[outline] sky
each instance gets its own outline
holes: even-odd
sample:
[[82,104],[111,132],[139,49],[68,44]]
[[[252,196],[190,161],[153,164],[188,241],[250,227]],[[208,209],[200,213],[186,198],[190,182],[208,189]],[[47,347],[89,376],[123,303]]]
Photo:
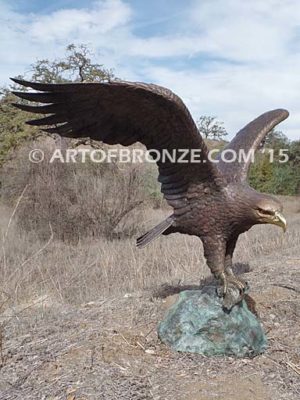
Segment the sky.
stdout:
[[287,108],[291,116],[277,128],[293,140],[300,139],[300,0],[184,0],[55,0],[48,2],[41,0],[0,0],[0,86],[10,83],[8,78],[30,71],[30,65],[39,59],[63,57],[66,46],[71,43],[88,45],[94,53],[94,61],[114,70],[116,76],[124,80],[151,82],[167,87],[180,96],[189,108],[196,121],[201,115],[216,116],[224,125],[231,138],[240,128],[259,115],[274,108]]

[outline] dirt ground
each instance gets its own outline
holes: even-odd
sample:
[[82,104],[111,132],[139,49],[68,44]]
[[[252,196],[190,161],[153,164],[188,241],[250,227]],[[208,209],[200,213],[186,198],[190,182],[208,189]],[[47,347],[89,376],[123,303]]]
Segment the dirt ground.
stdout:
[[[25,306],[19,314],[14,309],[14,318],[3,328],[0,377],[0,398],[4,400],[29,399],[60,400],[117,399],[206,400],[221,399],[225,400],[246,399],[258,400],[273,399],[300,399],[300,371],[299,290],[300,249],[298,245],[287,250],[279,250],[270,255],[260,257],[245,265],[237,266],[244,274],[252,289],[251,294],[256,303],[256,308],[268,337],[269,345],[266,353],[253,359],[236,359],[229,357],[208,358],[198,355],[173,352],[160,342],[156,333],[157,324],[176,297],[175,293],[184,288],[163,286],[157,289],[104,298],[100,294],[96,300],[77,307],[60,304],[56,298],[41,297],[27,311]],[[5,317],[10,318],[8,309]]]

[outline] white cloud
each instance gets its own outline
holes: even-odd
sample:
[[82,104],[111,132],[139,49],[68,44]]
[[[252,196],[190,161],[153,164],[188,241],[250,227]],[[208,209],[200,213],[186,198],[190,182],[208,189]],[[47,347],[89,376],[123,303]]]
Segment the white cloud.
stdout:
[[[220,0],[195,2],[195,7],[191,10],[190,18],[194,22],[193,26],[198,26],[199,30],[206,39],[209,44],[210,50],[216,55],[238,61],[256,61],[268,60],[277,55],[281,45],[286,36],[285,31],[286,27],[281,27],[279,23],[275,22],[272,10],[274,1],[270,0],[263,2],[256,0],[249,2],[245,2],[241,0],[232,0],[226,1],[226,5]],[[281,9],[277,8],[279,13]]]
[[[0,82],[8,82],[8,76],[22,74],[36,59],[60,57],[68,43],[88,43],[93,49],[100,62],[115,69],[116,74],[124,79],[151,81],[168,87],[183,97],[195,117],[205,113],[216,115],[222,120],[229,131],[233,133],[257,115],[273,108],[285,107],[291,111],[291,118],[281,126],[290,138],[299,139],[300,109],[299,89],[300,85],[300,57],[297,39],[300,33],[300,3],[296,0],[254,0],[247,2],[240,0],[194,0],[188,9],[167,21],[169,25],[173,22],[173,29],[163,34],[157,34],[149,20],[148,35],[139,36],[136,32],[136,13],[129,0],[97,0],[89,6],[84,5],[80,8],[61,9],[45,15],[16,13],[5,1],[0,4],[1,41],[0,52],[1,73]],[[181,67],[173,65],[179,60]],[[162,24],[165,18],[158,16]]]
[[286,78],[282,86],[281,70],[271,74],[267,71],[254,71],[250,68],[243,67],[242,71],[239,67],[221,67],[222,74],[218,68],[213,72],[181,71],[173,71],[167,68],[155,67],[150,67],[148,73],[159,84],[169,87],[184,99],[196,120],[201,114],[215,115],[224,122],[231,137],[242,127],[263,112],[277,108],[287,108],[291,113],[290,118],[278,127],[289,134],[290,138],[297,139],[299,135],[300,114],[299,109],[300,104],[297,98],[297,89],[300,85],[300,77],[296,80]]
[[49,15],[45,15],[41,16],[35,15],[32,22],[29,27],[28,34],[32,39],[42,42],[46,42],[56,40],[65,40],[66,37],[78,37],[81,35],[85,36],[91,34],[92,36],[109,34],[114,29],[126,24],[129,20],[131,15],[131,10],[125,3],[120,0],[112,0],[108,1],[96,1],[90,8],[74,9],[64,9],[54,12]]
[[[0,4],[0,21],[1,25],[0,38],[1,42],[0,53],[0,60],[5,69],[1,71],[0,80],[7,82],[7,77],[6,72],[10,70],[10,75],[17,75],[24,72],[30,65],[38,59],[58,57],[63,54],[65,47],[71,43],[89,43],[96,51],[101,48],[106,54],[106,50],[111,51],[109,43],[118,40],[123,40],[119,35],[123,26],[127,25],[131,17],[131,10],[129,6],[121,0],[99,0],[94,2],[90,8],[72,9],[64,9],[53,12],[47,15],[30,14],[22,15],[12,11],[6,4]],[[23,68],[19,68],[23,63]]]

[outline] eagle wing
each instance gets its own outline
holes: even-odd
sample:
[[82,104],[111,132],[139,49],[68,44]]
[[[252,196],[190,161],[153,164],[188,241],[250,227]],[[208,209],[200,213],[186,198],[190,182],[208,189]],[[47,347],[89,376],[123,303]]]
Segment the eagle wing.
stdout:
[[[255,152],[259,147],[263,140],[272,129],[278,124],[287,118],[289,115],[288,111],[281,109],[277,109],[264,113],[255,119],[238,132],[234,138],[223,150],[232,150],[237,153],[242,149],[246,155],[250,152]],[[239,159],[239,154],[235,162],[226,162],[221,159],[221,154],[218,155],[218,166],[220,170],[226,177],[229,182],[242,182],[246,180],[251,161],[251,158],[243,158]],[[226,158],[225,153],[224,156]]]
[[159,181],[162,185],[161,190],[169,204],[174,208],[176,214],[182,214],[189,209],[189,201],[186,194],[192,191],[196,184],[203,183],[218,191],[223,186],[223,179],[217,167],[208,159],[208,150],[188,110],[180,98],[168,89],[152,84],[118,81],[107,83],[84,83],[52,84],[34,83],[21,80],[13,79],[16,83],[36,90],[39,92],[13,92],[16,96],[29,101],[39,103],[38,105],[21,104],[15,104],[18,108],[30,112],[51,115],[28,122],[30,125],[43,126],[45,131],[72,138],[87,137],[109,144],[119,144],[127,146],[139,141],[149,149],[153,149],[161,153],[164,148],[171,154],[173,150],[184,149],[196,149],[200,155],[197,163],[189,162],[180,163],[178,159],[174,162],[167,160],[157,162],[159,169]]

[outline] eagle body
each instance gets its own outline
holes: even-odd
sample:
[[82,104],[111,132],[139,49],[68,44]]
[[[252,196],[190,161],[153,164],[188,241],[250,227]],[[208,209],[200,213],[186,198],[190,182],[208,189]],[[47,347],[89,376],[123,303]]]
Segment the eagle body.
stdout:
[[[204,253],[208,266],[221,285],[219,293],[223,298],[223,306],[229,310],[242,299],[247,285],[232,272],[232,257],[239,235],[256,224],[269,223],[280,226],[285,229],[287,223],[282,215],[282,206],[277,199],[265,194],[258,193],[247,184],[247,174],[250,164],[250,159],[236,160],[230,163],[223,160],[221,154],[213,163],[209,157],[208,150],[188,110],[180,98],[168,89],[156,85],[137,82],[116,81],[103,83],[46,84],[13,79],[18,84],[35,90],[14,92],[22,101],[14,105],[27,112],[42,114],[42,118],[28,121],[28,124],[42,127],[44,131],[72,138],[88,137],[109,144],[120,144],[126,146],[139,142],[161,154],[166,150],[170,152],[181,149],[200,151],[200,158],[195,162],[188,160],[182,164],[178,156],[173,160],[163,160],[159,158],[157,162],[159,173],[158,180],[161,184],[161,190],[167,202],[173,209],[172,215],[137,240],[137,247],[143,247],[162,234],[167,235],[177,232],[199,237],[203,243]],[[288,117],[288,112],[283,109],[276,109],[263,114],[242,128],[224,150],[249,152],[257,150],[265,137],[277,124]]]
[[[246,184],[229,183],[217,191],[212,191],[210,187],[200,184],[194,186],[192,190],[187,193],[186,207],[182,213],[174,213],[173,216],[174,221],[171,230],[163,233],[166,234],[175,232],[197,236],[203,239],[207,236],[212,236],[212,231],[215,237],[220,237],[225,241],[229,241],[233,238],[247,231],[256,223],[255,218],[249,210],[251,206],[256,192]],[[226,203],[226,209],[223,208]]]

